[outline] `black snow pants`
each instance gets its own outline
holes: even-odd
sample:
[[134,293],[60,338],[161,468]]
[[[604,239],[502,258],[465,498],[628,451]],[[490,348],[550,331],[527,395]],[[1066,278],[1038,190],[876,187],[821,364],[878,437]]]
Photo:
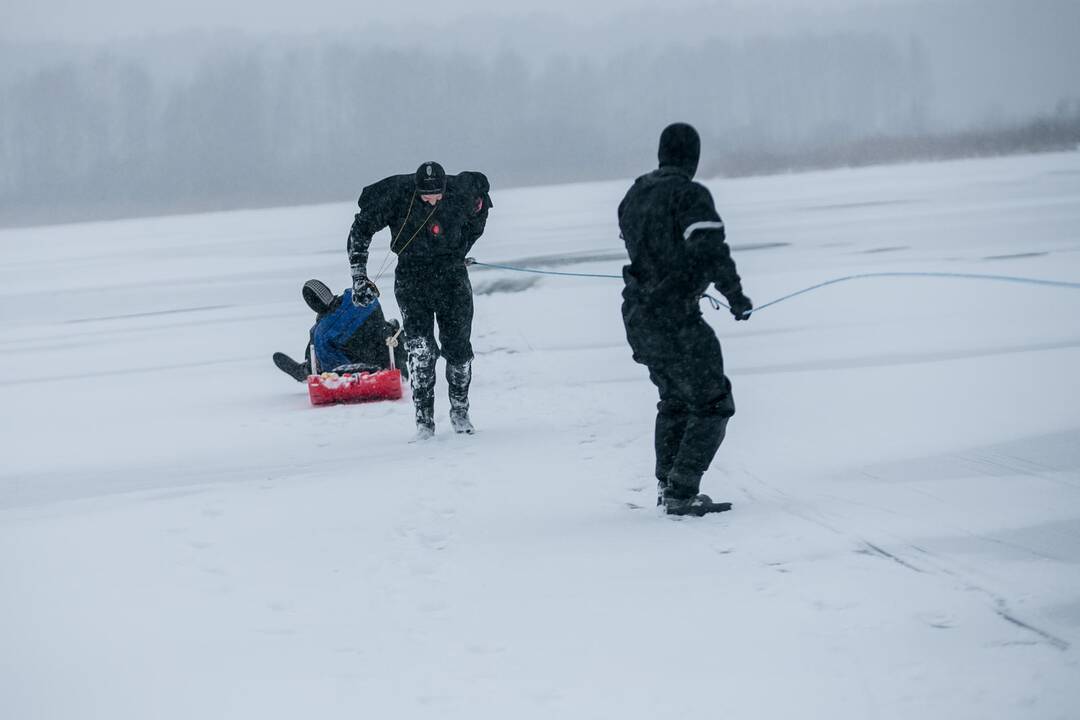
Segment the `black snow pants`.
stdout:
[[[473,311],[472,287],[467,269],[462,266],[403,271],[400,267],[395,279],[395,294],[402,314],[411,385],[418,423],[431,424],[433,415],[436,359],[441,355],[445,358],[449,397],[452,411],[467,412],[473,353],[471,338]],[[439,330],[438,344],[435,337],[436,322]]]
[[688,313],[660,311],[625,301],[623,311],[627,337],[636,361],[648,367],[650,378],[659,390],[655,430],[656,476],[665,494],[674,497],[690,497],[699,493],[701,477],[708,468],[724,438],[728,421],[735,412],[731,384],[724,374],[722,351],[716,335],[696,309]]

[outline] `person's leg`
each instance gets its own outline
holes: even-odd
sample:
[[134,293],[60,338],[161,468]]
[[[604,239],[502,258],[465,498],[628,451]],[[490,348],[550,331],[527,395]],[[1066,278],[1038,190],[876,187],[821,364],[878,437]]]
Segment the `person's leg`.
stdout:
[[470,433],[474,431],[469,415],[469,389],[471,384],[473,352],[471,344],[471,331],[474,312],[472,290],[467,271],[463,269],[448,278],[441,294],[437,314],[440,344],[445,359],[451,422],[456,432]]
[[638,300],[629,298],[624,301],[622,311],[627,337],[636,361],[647,366],[651,380],[658,390],[659,398],[654,432],[655,472],[658,483],[658,495],[662,495],[668,484],[668,477],[674,465],[685,432],[688,419],[688,406],[672,368],[683,360],[677,349],[679,338],[676,331],[679,321],[667,313],[656,312],[651,306]]
[[389,367],[389,357],[386,342],[386,324],[385,317],[380,307],[375,307],[366,319],[344,342],[340,348],[348,359],[348,363],[380,369]]
[[305,382],[310,372],[308,361],[300,363],[283,353],[275,352],[272,357],[273,361],[277,367],[295,380],[301,382]]
[[[283,353],[275,352],[272,357],[275,366],[299,382],[305,382],[308,376],[312,373],[311,356],[315,327],[314,325],[309,331],[309,340],[304,352],[304,362],[300,363]],[[306,301],[310,295],[306,285],[303,293]]]
[[405,347],[408,357],[408,368],[418,430],[429,434],[434,431],[434,402],[435,368],[438,352],[434,336],[434,315],[433,310],[421,293],[416,292],[399,278],[396,284],[396,297],[402,313],[405,341]]
[[456,433],[474,434],[475,430],[469,415],[469,391],[472,375],[472,360],[459,364],[446,364],[446,375],[450,408],[450,419],[452,427]]
[[735,411],[730,382],[724,374],[721,347],[712,330],[703,322],[681,334],[679,347],[685,352],[680,361],[670,363],[667,370],[671,393],[685,404],[687,412],[686,425],[668,477],[669,491],[675,497],[691,497],[699,493],[701,477],[708,468],[725,436],[728,421]]
[[665,368],[666,363],[656,362],[649,366],[650,378],[659,391],[654,437],[655,457],[655,473],[658,483],[658,489],[661,494],[665,488],[685,433],[688,417],[688,409],[686,403],[673,393],[674,382],[668,378]]
[[691,497],[698,494],[702,477],[709,467],[725,437],[727,424],[732,413],[731,397],[729,392],[725,395],[713,396],[708,401],[690,406],[684,433],[674,462],[668,476],[668,485],[673,495],[684,497]]

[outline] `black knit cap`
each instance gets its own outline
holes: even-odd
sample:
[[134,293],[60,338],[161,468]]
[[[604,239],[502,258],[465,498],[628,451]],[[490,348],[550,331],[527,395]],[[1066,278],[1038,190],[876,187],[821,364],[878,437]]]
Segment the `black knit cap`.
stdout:
[[700,138],[697,132],[691,125],[684,123],[675,123],[666,127],[662,132],[659,145],[658,156],[660,167],[676,167],[688,172],[691,178],[696,172],[700,155]]
[[415,185],[417,193],[423,195],[444,193],[446,186],[446,174],[444,168],[438,163],[433,161],[429,161],[422,164],[417,170],[415,176]]

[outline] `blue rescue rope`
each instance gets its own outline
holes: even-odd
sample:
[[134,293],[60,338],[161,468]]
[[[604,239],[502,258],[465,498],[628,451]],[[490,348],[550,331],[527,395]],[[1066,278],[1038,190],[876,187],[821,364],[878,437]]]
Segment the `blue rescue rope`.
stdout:
[[622,279],[622,275],[581,273],[550,271],[506,265],[482,262],[473,260],[472,262],[467,262],[468,265],[473,265],[519,272],[547,275],[575,277],[614,279]]
[[1080,289],[1080,283],[1013,276],[970,273],[930,272],[876,272],[850,275],[826,281],[781,297],[755,308],[754,312],[812,291],[828,286],[848,281],[872,278],[891,278],[902,277],[941,278],[979,280],[1007,282],[1063,288]]
[[[902,278],[907,277],[963,279],[1008,282],[1059,288],[1080,289],[1080,282],[1072,282],[1003,275],[944,272],[875,272],[850,275],[832,279],[788,294],[754,308],[751,314],[801,295],[832,285],[849,281],[874,278]],[[571,277],[622,279],[622,275],[582,273],[551,271],[474,261],[469,264],[497,269],[538,274]],[[708,300],[715,310],[728,305],[711,295],[706,294],[702,297]]]

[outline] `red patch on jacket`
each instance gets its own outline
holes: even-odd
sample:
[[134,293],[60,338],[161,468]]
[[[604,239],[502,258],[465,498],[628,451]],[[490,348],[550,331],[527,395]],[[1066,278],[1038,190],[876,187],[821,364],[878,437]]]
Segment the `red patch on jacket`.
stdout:
[[441,235],[442,231],[441,225],[438,223],[434,223],[431,227],[431,231],[435,236]]

